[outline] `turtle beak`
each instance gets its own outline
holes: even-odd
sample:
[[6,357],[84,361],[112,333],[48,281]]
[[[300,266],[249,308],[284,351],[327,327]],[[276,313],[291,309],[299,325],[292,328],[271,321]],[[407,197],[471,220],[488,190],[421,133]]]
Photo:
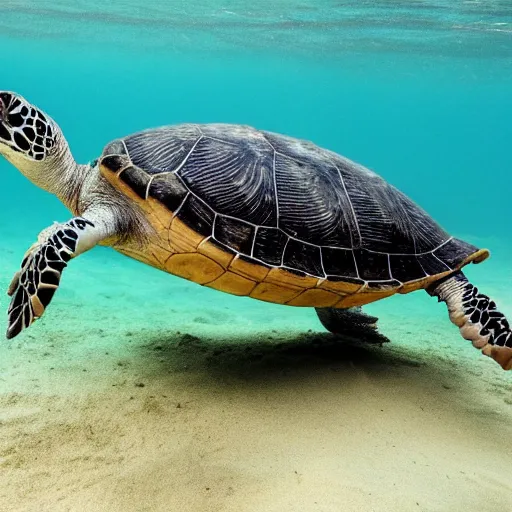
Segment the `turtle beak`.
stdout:
[[0,91],[0,114],[2,114],[7,111],[12,99],[12,94],[6,91]]
[[1,124],[4,120],[4,116],[6,111],[6,107],[1,97],[0,98],[0,122]]
[[16,97],[15,94],[8,91],[0,91],[0,121],[5,123],[11,105]]
[[11,99],[11,95],[7,93],[0,93],[0,144],[4,144],[8,141],[12,141],[12,137],[8,128],[6,121],[7,119],[8,109]]

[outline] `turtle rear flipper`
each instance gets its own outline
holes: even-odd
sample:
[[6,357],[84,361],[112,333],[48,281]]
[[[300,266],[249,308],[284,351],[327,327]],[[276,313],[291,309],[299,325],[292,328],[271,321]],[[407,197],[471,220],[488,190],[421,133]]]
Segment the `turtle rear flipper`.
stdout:
[[481,350],[486,355],[492,358],[501,365],[504,370],[512,370],[512,333],[509,322],[503,314],[497,310],[496,303],[487,296],[479,292],[477,288],[471,284],[462,272],[458,272],[442,280],[426,290],[429,294],[438,297],[438,300],[446,302],[449,312],[450,320],[459,327],[461,335],[466,339],[472,341],[473,346]]
[[378,318],[364,313],[361,307],[355,307],[351,308],[315,308],[319,319],[323,326],[330,332],[334,334],[356,338],[363,342],[380,344],[391,341],[387,337],[381,334],[377,329]]

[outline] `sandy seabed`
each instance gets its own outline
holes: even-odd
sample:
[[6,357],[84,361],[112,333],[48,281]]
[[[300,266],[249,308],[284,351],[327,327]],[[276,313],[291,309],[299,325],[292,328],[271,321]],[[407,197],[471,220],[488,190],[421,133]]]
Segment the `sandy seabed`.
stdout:
[[[312,310],[278,306],[232,297],[160,273],[105,249],[97,249],[73,262],[64,274],[62,286],[44,317],[17,339],[0,345],[0,511],[5,512],[37,511],[306,512],[398,511],[505,512],[512,510],[512,376],[461,339],[447,318],[446,309],[423,293],[389,299],[367,309],[380,316],[381,331],[393,340],[382,347],[338,339],[323,331]],[[512,268],[503,249],[502,258],[471,269],[469,275],[511,315]],[[3,241],[0,286],[5,289],[31,239]]]

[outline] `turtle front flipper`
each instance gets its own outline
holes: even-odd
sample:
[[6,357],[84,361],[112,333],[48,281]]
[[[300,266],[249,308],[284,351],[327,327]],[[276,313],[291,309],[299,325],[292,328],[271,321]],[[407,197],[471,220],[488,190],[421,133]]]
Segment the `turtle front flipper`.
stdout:
[[361,307],[343,308],[315,308],[319,319],[323,326],[330,332],[334,334],[345,335],[356,337],[362,341],[370,343],[383,343],[391,341],[386,337],[378,332],[376,324],[379,318],[364,313]]
[[100,240],[105,237],[104,229],[97,228],[92,221],[81,217],[76,217],[65,223],[52,225],[41,232],[36,243],[26,253],[20,269],[15,275],[8,289],[8,295],[12,297],[8,312],[8,327],[6,335],[8,339],[15,337],[24,329],[29,327],[37,318],[41,317],[52,298],[59,285],[62,273],[69,260],[95,245]]
[[503,314],[497,310],[496,304],[487,296],[479,292],[477,288],[471,284],[462,272],[458,272],[439,281],[427,290],[429,294],[438,297],[439,301],[443,301],[447,304],[451,321],[459,327],[462,336],[466,339],[472,341],[473,346],[481,350],[486,355],[493,358],[497,362],[506,370],[512,370],[512,333],[509,322]]

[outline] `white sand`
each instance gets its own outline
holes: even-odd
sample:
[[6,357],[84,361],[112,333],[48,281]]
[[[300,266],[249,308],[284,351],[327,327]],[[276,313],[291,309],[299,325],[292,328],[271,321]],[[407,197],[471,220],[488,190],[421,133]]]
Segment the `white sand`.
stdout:
[[[422,293],[381,302],[368,310],[381,316],[381,328],[394,342],[383,347],[344,344],[323,332],[312,310],[280,307],[224,295],[163,274],[100,248],[71,263],[65,274],[62,287],[44,318],[13,342],[0,344],[0,511],[73,511],[280,512],[425,511],[504,512],[512,510],[512,377],[466,343],[449,322],[444,307]],[[507,251],[469,273],[511,315],[511,266],[505,267]],[[12,251],[2,254],[0,287],[4,290],[26,247],[31,244],[31,232],[25,232],[23,240],[11,240]]]

